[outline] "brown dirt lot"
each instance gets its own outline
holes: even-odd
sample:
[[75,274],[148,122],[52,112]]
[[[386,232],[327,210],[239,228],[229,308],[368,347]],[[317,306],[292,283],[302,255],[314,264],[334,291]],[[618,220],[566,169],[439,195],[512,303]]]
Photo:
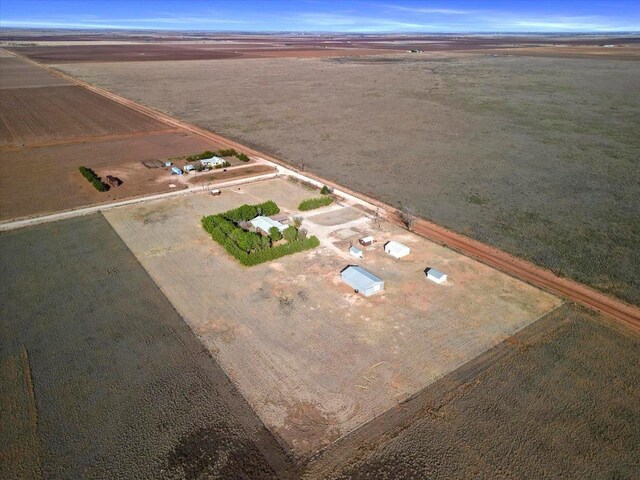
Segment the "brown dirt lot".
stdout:
[[[268,426],[295,457],[306,457],[411,396],[429,384],[557,307],[562,301],[474,261],[383,222],[373,233],[370,220],[357,210],[337,205],[304,214],[303,226],[321,239],[321,247],[308,253],[293,255],[249,269],[241,266],[207,236],[200,224],[200,217],[241,205],[272,199],[290,213],[296,214],[299,201],[312,195],[304,187],[282,180],[272,180],[225,190],[219,198],[201,194],[110,210],[106,217]],[[347,253],[349,242],[372,232],[380,242],[376,248],[367,249],[359,263],[386,280],[385,293],[366,299],[338,280],[340,270],[355,260]],[[382,244],[391,237],[412,247],[412,255],[398,262],[382,252]],[[427,281],[423,270],[431,265],[449,272],[450,283],[440,286]]]
[[282,59],[162,63],[65,65],[63,69],[81,78],[279,157],[322,176],[395,205],[412,205],[426,218],[630,302],[640,305],[640,204],[638,166],[640,105],[637,94],[640,62],[599,59],[572,59],[440,54],[405,54],[339,59]]
[[[168,185],[174,183],[179,188],[185,188],[170,173],[168,167],[148,168],[142,162],[152,165],[174,156],[196,153],[206,150],[215,150],[220,147],[200,137],[178,131],[171,132],[147,133],[143,135],[109,140],[41,147],[6,150],[0,149],[0,219],[3,220],[53,212],[140,195],[175,190]],[[77,171],[80,165],[91,168],[104,179],[108,175],[116,176],[123,181],[122,185],[107,192],[99,192]]]
[[83,139],[120,134],[126,134],[164,130],[168,128],[165,124],[77,86],[59,86],[36,88],[13,88],[0,90],[0,145],[31,145],[59,140],[76,141]]

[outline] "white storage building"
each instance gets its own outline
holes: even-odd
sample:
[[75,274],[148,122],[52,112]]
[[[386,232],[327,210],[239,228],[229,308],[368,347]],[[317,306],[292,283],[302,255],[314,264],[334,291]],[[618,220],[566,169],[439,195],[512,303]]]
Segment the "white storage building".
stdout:
[[341,280],[351,287],[359,293],[361,293],[367,297],[384,290],[384,281],[375,275],[361,267],[356,265],[350,265],[341,271]]
[[427,271],[427,278],[432,281],[439,284],[444,283],[447,279],[448,278],[447,274],[433,268],[429,268]]
[[410,248],[405,245],[395,241],[388,241],[384,246],[384,251],[390,255],[396,258],[401,258],[410,254]]

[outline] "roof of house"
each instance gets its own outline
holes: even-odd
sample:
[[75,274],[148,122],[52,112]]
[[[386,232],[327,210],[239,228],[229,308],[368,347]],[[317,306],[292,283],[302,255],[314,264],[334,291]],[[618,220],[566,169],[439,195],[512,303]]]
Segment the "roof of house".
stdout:
[[352,254],[358,255],[362,255],[362,250],[361,250],[354,246],[351,246],[349,250]]
[[220,164],[224,162],[225,160],[222,158],[215,156],[212,157],[200,160],[200,162],[203,164]]
[[360,241],[367,243],[375,241],[373,236],[365,236],[367,237],[360,238]]
[[428,271],[428,275],[432,276],[437,279],[441,279],[444,277],[446,277],[446,274],[440,271],[433,268],[430,268]]
[[361,267],[356,265],[351,265],[342,270],[341,275],[343,280],[352,287],[360,291],[364,291],[378,283],[383,283],[383,280]]
[[268,233],[271,228],[276,227],[280,232],[287,228],[287,225],[282,224],[282,223],[265,216],[258,216],[250,221],[252,225],[256,228]]

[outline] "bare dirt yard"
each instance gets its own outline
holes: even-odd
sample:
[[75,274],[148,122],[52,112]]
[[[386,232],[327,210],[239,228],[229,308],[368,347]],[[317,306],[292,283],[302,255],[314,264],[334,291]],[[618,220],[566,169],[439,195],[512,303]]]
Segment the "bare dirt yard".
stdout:
[[0,405],[3,411],[0,426],[0,478],[236,478],[269,479],[280,476],[288,464],[283,452],[163,294],[102,216],[96,215],[1,234],[0,331]]
[[395,205],[413,205],[422,216],[630,302],[640,305],[640,154],[640,100],[637,94],[640,62],[605,59],[575,59],[426,53],[330,59],[269,59],[255,60],[62,65],[63,70],[123,95],[258,148],[299,166]]
[[[360,211],[337,204],[304,214],[303,227],[321,239],[321,248],[254,267],[242,267],[206,234],[200,224],[200,217],[249,203],[257,203],[272,199],[290,214],[297,214],[298,202],[315,194],[302,186],[283,180],[271,180],[224,190],[220,197],[199,194],[111,210],[105,216],[264,422],[290,452],[300,459],[308,456],[412,396],[451,371],[558,307],[562,301],[483,265],[383,222],[378,227]],[[366,299],[341,282],[338,272],[352,263],[358,263],[386,280],[384,293]],[[357,261],[347,253],[350,242],[372,233],[380,243],[365,250],[365,258]],[[382,251],[382,244],[392,238],[412,247],[411,257],[395,260]],[[449,273],[448,284],[439,286],[426,280],[424,269],[433,266]]]

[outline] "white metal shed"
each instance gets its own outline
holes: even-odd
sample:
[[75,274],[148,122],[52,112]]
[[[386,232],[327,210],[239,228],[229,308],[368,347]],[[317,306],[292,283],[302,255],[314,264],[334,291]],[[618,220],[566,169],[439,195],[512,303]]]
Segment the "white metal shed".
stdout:
[[401,258],[410,254],[410,248],[405,245],[395,241],[388,241],[384,246],[384,251],[390,255],[396,258]]
[[439,284],[443,283],[447,280],[448,276],[448,275],[440,271],[433,268],[429,268],[427,272],[427,278],[432,281]]
[[368,297],[383,290],[384,290],[384,281],[375,275],[361,267],[356,265],[350,265],[341,271],[341,277],[343,282],[344,282],[358,292]]

